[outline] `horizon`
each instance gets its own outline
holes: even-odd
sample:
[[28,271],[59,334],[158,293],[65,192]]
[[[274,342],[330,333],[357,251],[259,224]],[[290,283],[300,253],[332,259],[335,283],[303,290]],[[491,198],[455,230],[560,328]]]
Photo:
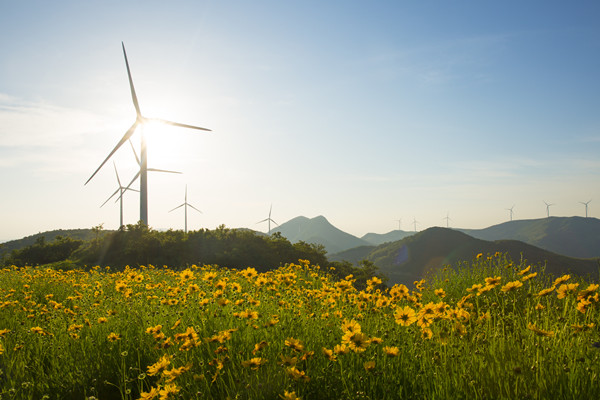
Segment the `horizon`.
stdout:
[[[83,185],[136,118],[120,43],[125,47],[142,115],[213,129],[207,133],[172,127],[146,126],[149,167],[184,172],[180,175],[149,173],[149,227],[184,230],[184,211],[167,212],[183,202],[186,184],[188,202],[203,212],[188,214],[188,230],[225,226],[267,231],[265,220],[272,204],[272,219],[278,223],[302,215],[323,215],[336,227],[355,236],[397,230],[412,232],[415,218],[418,231],[447,224],[462,229],[480,229],[510,221],[509,208],[514,207],[513,221],[546,218],[548,202],[551,217],[585,216],[584,202],[589,202],[588,217],[598,218],[600,211],[600,75],[600,3],[589,1],[567,4],[555,1],[489,3],[415,4],[344,2],[197,2],[193,1],[86,4],[71,0],[58,4],[36,1],[0,4],[0,20],[5,32],[0,42],[0,180],[4,189],[0,202],[0,243],[55,229],[118,228],[119,206],[111,201],[100,206],[118,186],[111,163],[114,159],[123,184],[140,169],[126,143],[87,185]],[[124,225],[139,221],[139,194],[124,196]],[[132,139],[139,155],[140,131]]]
[[[348,233],[360,239],[369,234],[384,235],[394,232],[415,233],[419,233],[431,228],[440,228],[456,230],[460,231],[465,230],[480,230],[489,228],[511,222],[516,222],[542,220],[548,218],[583,218],[598,219],[598,218],[587,216],[589,217],[573,216],[568,217],[554,216],[540,218],[524,219],[500,222],[500,223],[480,228],[455,227],[451,226],[448,227],[439,225],[435,226],[430,226],[424,229],[415,231],[413,230],[395,229],[385,232],[377,232],[369,231],[360,235],[356,235],[342,230],[343,232]],[[27,237],[57,230],[67,230],[90,229],[94,227],[84,228],[59,228],[48,231],[34,233],[28,234],[22,237],[4,240],[0,239],[0,245],[7,242],[23,239]],[[334,228],[341,229],[328,220],[326,216],[320,215],[313,217],[306,217],[302,215],[299,215],[279,225],[283,225],[297,218],[306,218],[310,220],[320,217],[325,218]],[[162,232],[170,230],[177,231],[182,231],[185,229],[171,228],[155,228],[149,225],[149,228],[155,231]],[[248,229],[255,232],[263,234],[269,234],[260,230],[246,227],[236,227],[224,226],[228,229]],[[278,232],[276,228],[271,229],[271,234]],[[209,229],[201,227],[193,230]],[[103,226],[102,230],[110,230],[115,231],[112,229],[105,229]]]

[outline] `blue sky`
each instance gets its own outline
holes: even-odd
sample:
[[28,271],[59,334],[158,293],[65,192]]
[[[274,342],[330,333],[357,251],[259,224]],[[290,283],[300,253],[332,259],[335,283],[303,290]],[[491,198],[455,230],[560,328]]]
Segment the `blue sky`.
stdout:
[[[187,183],[188,201],[204,213],[189,212],[188,228],[240,227],[267,230],[255,222],[265,218],[273,203],[273,219],[280,224],[298,215],[327,217],[334,225],[357,236],[396,229],[411,230],[444,225],[447,214],[453,227],[481,228],[507,221],[513,204],[515,219],[543,218],[549,202],[551,216],[583,216],[589,199],[589,216],[600,217],[600,6],[598,2],[510,1],[447,2],[277,1],[148,1],[58,2],[0,2],[0,184],[0,241],[60,228],[118,227],[119,205],[111,202],[99,207],[118,186],[112,166],[109,162],[88,185],[83,185],[135,119],[121,46],[124,41],[143,115],[212,128],[212,134],[173,128],[147,127],[150,167],[182,171],[183,175],[151,174],[149,178],[149,223],[156,229],[183,229],[183,210],[167,212],[182,202]],[[123,181],[128,181],[137,171],[132,151],[125,146],[113,157]],[[139,220],[137,194],[125,196],[125,224]],[[139,132],[133,142],[139,147]]]

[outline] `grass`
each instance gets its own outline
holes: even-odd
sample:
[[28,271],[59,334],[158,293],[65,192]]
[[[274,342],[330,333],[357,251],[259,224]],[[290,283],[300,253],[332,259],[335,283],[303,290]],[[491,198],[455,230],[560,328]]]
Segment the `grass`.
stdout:
[[325,271],[305,260],[261,275],[251,268],[236,270],[197,265],[183,271],[149,266],[115,272],[100,269],[64,271],[41,267],[7,268],[0,272],[0,397],[15,399],[225,399],[385,399],[594,398],[599,396],[600,348],[598,285],[566,276],[557,280],[523,263],[514,263],[501,254],[482,256],[455,269],[447,268],[426,281],[416,282],[414,291],[401,284],[384,290],[375,277],[364,291],[354,289],[352,276],[337,282]]

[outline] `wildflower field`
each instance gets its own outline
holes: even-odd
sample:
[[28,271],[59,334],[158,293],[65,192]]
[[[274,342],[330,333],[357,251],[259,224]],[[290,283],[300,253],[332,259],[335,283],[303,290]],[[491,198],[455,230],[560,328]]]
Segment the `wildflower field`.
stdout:
[[370,279],[365,290],[356,290],[352,275],[340,281],[305,260],[259,275],[252,267],[240,270],[198,266],[178,270],[148,266],[114,272],[107,268],[64,271],[42,267],[6,268],[0,272],[0,398],[5,399],[458,399],[546,398],[587,399],[600,397],[599,285],[570,276],[550,277],[534,267],[509,261],[503,254],[478,257],[456,269],[448,268],[423,281],[383,289],[379,278]]

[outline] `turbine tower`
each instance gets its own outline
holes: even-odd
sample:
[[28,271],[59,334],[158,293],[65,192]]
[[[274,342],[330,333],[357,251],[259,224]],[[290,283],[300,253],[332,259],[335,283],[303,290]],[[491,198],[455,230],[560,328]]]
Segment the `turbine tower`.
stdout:
[[505,209],[508,210],[510,213],[510,221],[514,220],[513,219],[513,210],[515,206],[514,204],[512,207]]
[[547,215],[548,219],[550,217],[549,210],[550,206],[556,205],[552,203],[552,204],[547,203],[544,201],[545,206],[546,204],[547,211]]
[[585,217],[588,218],[588,205],[592,200],[590,199],[589,201],[585,202],[579,202],[585,206]]
[[418,221],[414,218],[413,217],[414,231],[417,232],[417,226],[416,228]]
[[268,234],[272,233],[271,232],[271,223],[272,221],[275,225],[279,226],[271,217],[272,207],[272,203],[270,209],[269,213],[268,218],[265,219],[258,222],[256,223],[259,224],[264,222],[268,222]]
[[451,220],[451,218],[449,216],[449,212],[448,212],[446,217],[442,219],[446,220],[447,226],[448,229],[449,227],[449,220]]
[[120,202],[120,221],[119,228],[123,227],[124,226],[123,221],[123,194],[128,190],[139,192],[138,190],[132,189],[131,188],[122,186],[117,170],[116,165],[113,161],[113,163],[117,180],[119,187],[100,207],[102,207],[112,198],[118,193],[120,193],[117,200],[118,201]]
[[148,122],[154,121],[173,126],[186,128],[205,131],[211,131],[210,129],[169,121],[161,119],[144,117],[141,112],[134,86],[123,41],[122,47],[126,65],[129,83],[132,99],[136,112],[136,120],[109,154],[87,181],[84,183],[86,184],[90,181],[108,160],[135,132],[138,126],[142,126],[141,135],[140,168],[139,177],[140,175],[140,219],[144,224],[148,225],[148,197],[147,174],[148,170],[147,163],[147,153],[146,142],[143,129],[144,124]]
[[402,219],[398,219],[393,221],[397,221],[398,223],[398,230],[401,230],[401,223]]
[[181,207],[185,207],[185,213],[184,211],[185,217],[185,231],[183,232],[187,233],[187,207],[190,207],[195,210],[201,213],[203,213],[198,209],[196,208],[192,205],[187,202],[187,185],[186,185],[184,201],[184,203],[176,207],[169,211],[170,212],[171,212]]

